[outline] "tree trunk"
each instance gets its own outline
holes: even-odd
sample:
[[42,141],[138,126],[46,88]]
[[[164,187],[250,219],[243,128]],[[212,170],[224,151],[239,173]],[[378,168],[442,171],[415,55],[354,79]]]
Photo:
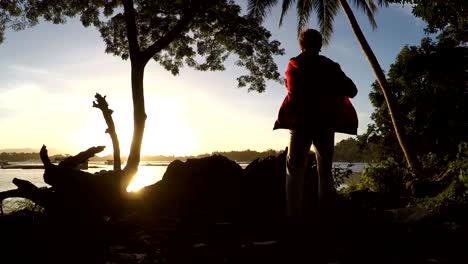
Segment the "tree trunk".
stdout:
[[134,128],[131,146],[130,151],[125,169],[125,175],[122,182],[125,188],[130,182],[134,175],[136,174],[140,160],[140,154],[144,131],[146,118],[144,99],[144,93],[143,84],[145,63],[132,62],[131,69],[131,74],[132,94],[134,110]]
[[375,55],[369,45],[361,30],[351,9],[346,0],[338,0],[362,49],[365,54],[367,59],[370,64],[383,93],[385,100],[398,142],[403,152],[406,161],[409,168],[413,174],[413,176],[417,176],[420,170],[419,162],[410,151],[407,146],[404,134],[403,134],[395,117],[393,102],[391,96],[386,78],[381,68]]

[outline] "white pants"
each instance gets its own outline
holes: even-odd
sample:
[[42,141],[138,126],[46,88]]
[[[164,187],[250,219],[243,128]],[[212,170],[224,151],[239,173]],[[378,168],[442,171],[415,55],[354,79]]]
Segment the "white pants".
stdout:
[[303,212],[304,177],[307,170],[307,160],[311,145],[314,145],[317,164],[318,176],[318,206],[322,208],[334,192],[332,173],[332,162],[334,147],[334,131],[329,129],[324,129],[311,132],[306,130],[290,130],[290,139],[286,162],[286,216],[301,216]]

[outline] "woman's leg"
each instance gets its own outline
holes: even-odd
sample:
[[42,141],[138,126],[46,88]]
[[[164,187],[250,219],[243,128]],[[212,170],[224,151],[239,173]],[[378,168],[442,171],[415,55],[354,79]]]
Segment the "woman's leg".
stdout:
[[286,216],[301,216],[303,212],[302,211],[304,184],[304,178],[307,167],[307,158],[312,142],[310,134],[304,131],[295,131],[291,130],[289,146],[286,161]]
[[334,130],[322,130],[320,131],[314,131],[313,141],[317,163],[318,177],[318,198],[319,208],[326,207],[331,200],[335,193],[332,174],[332,166],[334,147]]

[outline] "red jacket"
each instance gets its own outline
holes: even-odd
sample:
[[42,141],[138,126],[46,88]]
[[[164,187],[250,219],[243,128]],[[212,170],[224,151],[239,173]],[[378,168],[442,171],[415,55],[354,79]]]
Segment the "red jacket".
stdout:
[[288,92],[280,108],[277,121],[275,123],[274,129],[309,129],[332,128],[336,132],[357,135],[358,120],[356,112],[349,99],[353,97],[357,94],[357,89],[355,85],[343,72],[338,64],[324,56],[303,52],[298,56],[290,59],[285,75],[286,77],[286,87]]

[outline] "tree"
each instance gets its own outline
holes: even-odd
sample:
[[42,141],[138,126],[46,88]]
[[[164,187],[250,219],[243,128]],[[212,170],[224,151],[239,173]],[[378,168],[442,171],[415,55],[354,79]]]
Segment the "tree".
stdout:
[[412,13],[417,17],[421,18],[427,23],[426,28],[426,32],[430,33],[445,32],[451,31],[458,39],[464,42],[468,42],[468,2],[463,0],[388,0],[388,2],[412,5]]
[[[302,0],[297,2],[298,26],[298,32],[305,26],[310,16],[312,11],[316,11],[320,27],[320,30],[323,35],[325,44],[327,44],[333,31],[333,20],[340,5],[345,14],[356,37],[371,66],[382,91],[393,126],[394,132],[401,148],[408,166],[416,175],[418,171],[418,161],[409,149],[404,135],[397,120],[395,109],[387,81],[375,55],[367,42],[351,9],[346,0]],[[277,2],[277,0],[249,0],[249,15],[261,21],[264,17]],[[353,0],[356,7],[364,11],[367,15],[372,27],[376,29],[376,24],[373,15],[377,7],[374,0]],[[287,0],[283,0],[282,5],[282,11],[280,21],[280,26],[284,16],[291,6],[296,1]],[[386,0],[378,0],[379,5],[386,5]]]
[[[441,158],[447,155],[452,156],[457,152],[458,145],[462,142],[468,142],[468,96],[466,88],[466,55],[468,51],[468,47],[459,44],[459,40],[441,34],[436,42],[426,37],[422,40],[419,46],[407,46],[403,47],[396,59],[395,63],[391,65],[388,74],[388,80],[390,85],[391,93],[395,95],[396,103],[402,114],[399,120],[410,141],[417,146],[416,154],[421,157],[431,152]],[[370,96],[371,102],[375,108],[371,119],[376,123],[368,129],[367,138],[373,137],[373,141],[379,142],[380,150],[387,156],[398,157],[396,153],[397,143],[395,138],[391,132],[391,127],[381,91],[374,82]]]
[[379,154],[377,148],[381,146],[374,144],[363,139],[363,135],[359,135],[355,138],[351,137],[343,140],[335,144],[334,154],[333,159],[338,162],[376,162],[379,158]]
[[125,60],[130,59],[132,96],[134,109],[134,123],[133,136],[127,164],[123,171],[122,187],[126,187],[138,168],[146,118],[143,81],[145,67],[152,58],[175,76],[179,73],[179,69],[185,65],[203,71],[225,70],[223,64],[232,52],[238,56],[237,65],[246,68],[249,73],[237,78],[239,87],[248,87],[249,91],[264,92],[266,80],[280,81],[280,77],[273,59],[273,55],[281,55],[285,52],[279,48],[280,42],[270,40],[271,35],[257,20],[240,15],[240,7],[230,0],[162,0],[158,1],[138,0],[98,0],[90,1],[72,0],[68,1],[46,0],[25,1],[5,0],[0,2],[0,42],[7,27],[17,30],[37,24],[41,19],[55,23],[65,23],[68,17],[78,16],[85,27],[92,25],[97,28],[106,44],[106,52],[120,57]]
[[333,159],[340,162],[342,161],[347,162],[356,162],[354,161],[362,162],[363,160],[363,155],[362,150],[360,150],[358,145],[356,139],[352,138],[348,138],[341,141],[336,144],[335,147]]

